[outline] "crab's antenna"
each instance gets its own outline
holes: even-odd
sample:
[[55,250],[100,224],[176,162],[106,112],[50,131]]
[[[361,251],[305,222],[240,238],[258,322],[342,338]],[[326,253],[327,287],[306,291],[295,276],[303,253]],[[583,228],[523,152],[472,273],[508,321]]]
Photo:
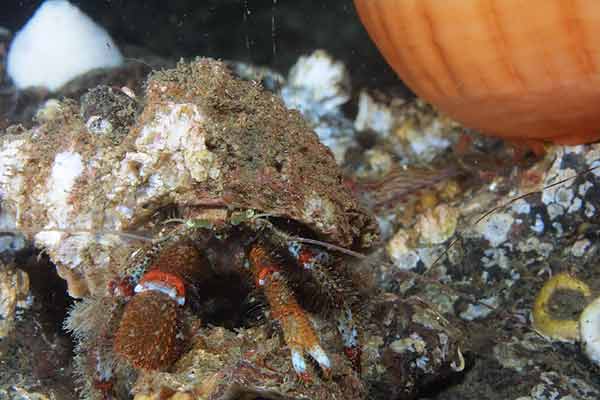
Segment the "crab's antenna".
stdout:
[[284,234],[287,239],[291,241],[295,241],[301,243],[310,244],[318,246],[325,248],[329,250],[336,251],[360,259],[366,259],[367,255],[330,243],[318,240],[296,236],[290,236]]
[[152,242],[153,240],[152,238],[144,235],[133,233],[126,232],[122,231],[108,230],[92,231],[94,230],[77,230],[57,229],[54,228],[50,229],[32,230],[10,229],[0,229],[0,235],[4,235],[11,234],[9,235],[24,234],[24,233],[31,234],[35,234],[41,232],[59,232],[68,234],[73,235],[108,235],[110,234],[119,236],[128,239],[141,241]]
[[330,243],[314,239],[307,238],[296,236],[289,235],[278,229],[267,219],[262,217],[267,216],[271,216],[267,214],[258,214],[252,218],[256,221],[260,221],[261,223],[269,225],[269,229],[275,234],[284,240],[289,241],[295,241],[301,243],[310,244],[318,246],[323,248],[341,253],[360,259],[366,259],[367,255]]

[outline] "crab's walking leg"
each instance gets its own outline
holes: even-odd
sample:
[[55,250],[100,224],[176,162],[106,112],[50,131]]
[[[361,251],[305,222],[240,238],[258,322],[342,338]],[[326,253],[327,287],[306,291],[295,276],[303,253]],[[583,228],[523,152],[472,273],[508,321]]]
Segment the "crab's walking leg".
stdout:
[[361,369],[361,356],[362,350],[359,341],[358,330],[351,307],[347,303],[345,299],[348,294],[342,289],[343,285],[339,285],[332,273],[334,271],[329,271],[326,265],[329,261],[327,254],[323,252],[319,253],[297,242],[291,242],[289,246],[290,253],[295,256],[299,264],[305,269],[311,270],[316,279],[326,288],[325,294],[329,296],[329,301],[337,311],[338,329],[344,344],[344,352],[351,363],[355,371],[360,373]]
[[285,340],[291,352],[292,364],[296,372],[303,381],[310,381],[310,375],[307,369],[304,355],[305,351],[318,363],[326,377],[331,376],[331,363],[321,345],[313,327],[305,312],[298,303],[280,271],[279,267],[261,246],[256,245],[251,248],[249,256],[252,270],[257,286],[262,287],[273,316],[281,325]]

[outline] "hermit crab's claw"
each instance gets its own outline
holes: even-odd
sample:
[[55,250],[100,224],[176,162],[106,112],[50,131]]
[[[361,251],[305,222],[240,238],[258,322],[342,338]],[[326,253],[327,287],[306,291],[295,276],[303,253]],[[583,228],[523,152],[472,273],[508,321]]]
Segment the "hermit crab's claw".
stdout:
[[320,345],[316,344],[311,349],[307,349],[303,346],[291,347],[290,345],[291,351],[292,365],[298,376],[303,382],[311,382],[311,376],[306,367],[306,361],[303,354],[305,352],[311,355],[314,360],[318,363],[323,373],[324,378],[330,379],[331,375],[331,365],[328,357]]
[[114,337],[114,348],[117,354],[131,363],[134,367],[149,370],[163,370],[168,368],[180,357],[182,340],[179,308],[186,303],[186,287],[192,287],[206,262],[202,254],[189,242],[180,242],[162,250],[160,255],[148,269],[135,287],[130,301],[126,304],[119,327]]
[[136,295],[132,299],[126,306],[118,329],[114,339],[114,348],[116,353],[131,363],[134,367],[149,370],[161,370],[167,368],[179,358],[181,348],[178,338],[178,305],[173,299],[162,293],[154,291],[147,291]]
[[290,349],[293,367],[300,379],[306,382],[311,381],[311,376],[306,365],[305,354],[310,355],[319,365],[326,379],[331,378],[331,361],[321,346],[319,340],[311,323],[303,309],[298,304],[293,293],[288,286],[278,266],[260,245],[253,245],[249,255],[252,272],[256,281],[256,285],[262,288],[271,309],[272,315],[281,325],[286,343]]
[[304,354],[307,353],[317,362],[323,372],[323,376],[328,380],[331,376],[331,363],[327,355],[321,346],[312,326],[303,311],[302,313],[295,313],[277,318],[281,323],[285,339],[291,352],[292,364],[300,379],[308,383],[312,379],[307,369]]

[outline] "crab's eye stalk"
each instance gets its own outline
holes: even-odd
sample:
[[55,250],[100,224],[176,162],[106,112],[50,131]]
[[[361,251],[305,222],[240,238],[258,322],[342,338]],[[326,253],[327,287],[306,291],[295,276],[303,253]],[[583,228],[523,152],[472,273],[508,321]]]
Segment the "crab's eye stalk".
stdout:
[[529,0],[525,8],[519,0],[498,0],[484,1],[462,0],[445,1],[429,0],[354,0],[360,18],[382,54],[402,79],[414,92],[466,126],[485,133],[507,138],[534,141],[550,141],[563,144],[578,144],[600,140],[600,113],[596,110],[600,97],[600,42],[594,39],[600,35],[600,1],[567,2],[560,0]]

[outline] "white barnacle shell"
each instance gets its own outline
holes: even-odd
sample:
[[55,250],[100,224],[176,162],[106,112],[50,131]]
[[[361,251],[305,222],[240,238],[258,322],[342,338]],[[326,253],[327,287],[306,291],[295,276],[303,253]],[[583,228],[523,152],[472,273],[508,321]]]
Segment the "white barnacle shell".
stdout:
[[600,365],[600,297],[599,297],[586,306],[586,307],[580,315],[579,319],[581,344],[584,351],[588,358],[595,364]]

